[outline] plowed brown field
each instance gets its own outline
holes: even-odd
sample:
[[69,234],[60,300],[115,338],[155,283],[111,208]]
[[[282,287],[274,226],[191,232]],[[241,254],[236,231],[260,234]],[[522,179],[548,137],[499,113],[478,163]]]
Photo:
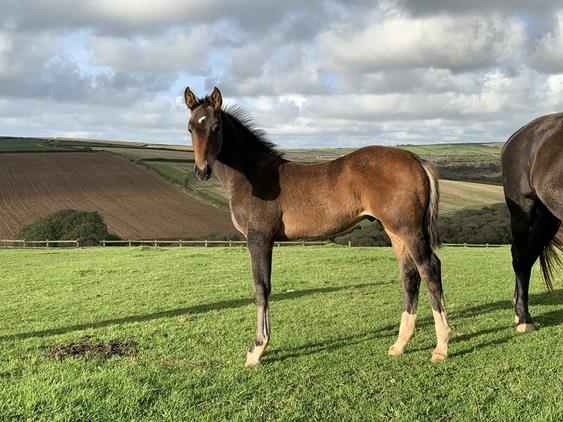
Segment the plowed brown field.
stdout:
[[201,203],[138,166],[106,153],[72,153],[13,153],[0,154],[0,238],[12,238],[21,227],[58,210],[67,208],[100,212],[108,226],[110,231],[125,239],[161,239],[202,238],[209,234],[235,231],[227,212]]

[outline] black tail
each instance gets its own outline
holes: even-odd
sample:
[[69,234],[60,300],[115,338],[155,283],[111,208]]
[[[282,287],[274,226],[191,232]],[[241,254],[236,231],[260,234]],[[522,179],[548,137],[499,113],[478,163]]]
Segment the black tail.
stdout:
[[541,270],[548,291],[553,291],[553,285],[552,280],[557,266],[561,265],[561,259],[557,252],[563,252],[563,242],[556,236],[551,241],[546,244],[540,253],[539,257]]

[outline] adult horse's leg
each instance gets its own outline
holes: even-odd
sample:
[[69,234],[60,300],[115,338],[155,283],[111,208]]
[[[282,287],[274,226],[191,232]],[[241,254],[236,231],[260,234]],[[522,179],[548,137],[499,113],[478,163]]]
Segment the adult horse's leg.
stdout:
[[528,249],[528,244],[531,228],[533,225],[533,219],[531,215],[513,207],[509,207],[511,214],[511,223],[512,243],[511,247],[512,263],[515,276],[515,287],[513,299],[513,305],[516,313],[515,320],[518,332],[528,332],[534,330],[534,324],[528,309],[528,296],[531,271],[534,262],[539,255],[539,250],[535,257],[531,258]]
[[270,328],[268,300],[271,289],[271,285],[270,281],[273,243],[269,238],[259,235],[248,235],[248,247],[251,255],[253,279],[253,286],[257,313],[256,334],[255,339],[248,352],[246,358],[246,367],[256,366],[259,363],[260,359],[268,344],[270,336]]
[[440,361],[446,359],[448,354],[448,344],[449,336],[451,331],[448,324],[444,303],[443,292],[441,278],[441,264],[439,258],[434,254],[429,241],[422,232],[406,241],[408,250],[416,265],[419,273],[421,277],[425,282],[429,290],[432,310],[434,318],[437,340],[437,344],[432,354],[432,361]]
[[402,354],[406,346],[414,334],[415,330],[416,312],[417,307],[420,283],[420,276],[415,264],[406,247],[404,242],[398,236],[388,233],[391,240],[394,252],[399,264],[404,296],[403,301],[403,310],[400,324],[398,337],[395,343],[389,348],[388,355],[397,355]]
[[529,204],[525,209],[511,201],[507,201],[511,217],[512,246],[511,250],[513,267],[515,274],[515,291],[513,301],[516,315],[515,320],[517,332],[529,332],[535,329],[534,323],[528,309],[528,301],[529,285],[532,267],[544,248],[554,238],[559,226],[559,222],[541,203]]

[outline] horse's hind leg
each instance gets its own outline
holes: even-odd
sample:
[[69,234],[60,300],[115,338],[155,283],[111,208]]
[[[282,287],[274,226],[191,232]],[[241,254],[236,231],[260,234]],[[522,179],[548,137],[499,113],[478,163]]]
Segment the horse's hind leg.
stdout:
[[245,366],[250,367],[255,366],[259,363],[260,359],[268,344],[270,337],[270,325],[268,300],[271,289],[270,279],[271,275],[272,250],[273,246],[272,242],[268,239],[259,235],[248,236],[248,247],[251,255],[254,293],[257,313],[256,332],[256,337],[247,354]]
[[511,201],[507,201],[511,215],[512,246],[511,250],[513,267],[515,274],[515,291],[513,301],[516,315],[515,320],[517,332],[529,332],[535,329],[533,321],[528,309],[528,298],[530,277],[533,265],[540,255],[543,249],[553,238],[558,230],[559,222],[541,203],[528,206],[528,211],[524,211],[522,207]]
[[429,291],[434,319],[437,339],[437,344],[432,354],[432,361],[438,361],[446,359],[448,354],[448,346],[449,336],[451,331],[448,324],[444,303],[441,276],[441,264],[439,259],[434,253],[426,236],[421,233],[406,240],[407,247],[416,265],[420,275],[427,285]]
[[415,331],[416,311],[417,307],[420,283],[420,276],[415,264],[408,251],[404,243],[398,236],[388,233],[392,243],[394,252],[399,264],[404,296],[403,301],[403,310],[400,324],[398,337],[395,343],[389,348],[388,355],[397,355],[402,354],[405,348],[412,337]]

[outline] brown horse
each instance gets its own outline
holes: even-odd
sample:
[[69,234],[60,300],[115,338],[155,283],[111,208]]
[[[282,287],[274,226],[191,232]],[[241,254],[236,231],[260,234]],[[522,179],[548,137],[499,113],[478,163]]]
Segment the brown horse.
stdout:
[[534,330],[534,324],[528,310],[528,298],[529,284],[532,266],[539,257],[542,273],[548,289],[552,289],[552,278],[555,265],[560,262],[556,249],[563,249],[563,236],[557,234],[563,220],[563,113],[557,113],[538,118],[523,127],[511,136],[504,146],[501,155],[501,166],[505,196],[511,217],[512,247],[513,268],[516,276],[515,289],[513,300],[516,315],[515,320],[518,332],[526,332]]
[[447,321],[443,299],[440,261],[432,249],[439,244],[437,229],[438,195],[438,180],[433,167],[410,152],[398,149],[374,146],[362,148],[348,155],[327,163],[317,164],[301,164],[284,159],[282,155],[239,109],[231,106],[223,110],[221,93],[216,87],[210,96],[199,99],[186,87],[184,100],[191,111],[187,130],[191,133],[195,157],[195,173],[200,180],[208,180],[213,170],[220,181],[229,200],[232,220],[236,228],[246,237],[251,257],[257,315],[256,337],[246,357],[246,366],[257,365],[270,339],[269,298],[273,241],[280,240],[325,236],[341,232],[365,218],[380,221],[391,239],[395,254],[399,262],[404,291],[403,311],[397,341],[388,349],[391,355],[401,354],[414,333],[419,288],[421,278],[426,282],[430,293],[438,344],[432,354],[432,362],[447,358],[447,347],[450,330]]

